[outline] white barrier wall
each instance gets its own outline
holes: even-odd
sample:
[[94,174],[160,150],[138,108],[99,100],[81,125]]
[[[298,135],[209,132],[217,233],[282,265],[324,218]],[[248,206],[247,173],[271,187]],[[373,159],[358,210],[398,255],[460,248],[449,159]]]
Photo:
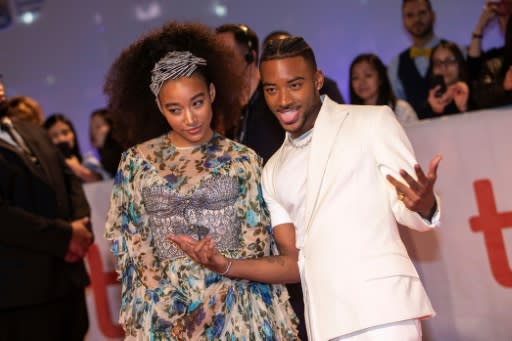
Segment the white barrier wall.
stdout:
[[[512,109],[503,108],[476,112],[422,122],[405,128],[417,152],[418,160],[425,169],[433,155],[440,153],[443,157],[439,170],[436,188],[442,202],[442,227],[438,231],[423,233],[402,229],[402,236],[424,282],[437,314],[435,318],[424,323],[424,340],[447,341],[508,341],[512,340],[511,308],[512,304],[512,225]],[[93,220],[96,237],[95,246],[87,257],[93,284],[88,290],[88,299],[91,327],[88,337],[89,341],[122,339],[122,331],[117,324],[120,291],[113,272],[113,260],[103,236],[103,228],[112,182],[85,185],[85,189],[93,210]]]
[[415,148],[419,162],[426,166],[435,153],[441,153],[443,157],[439,170],[439,176],[436,188],[441,198],[443,213],[441,230],[431,233],[403,233],[411,255],[416,259],[416,263],[438,315],[425,324],[425,340],[455,341],[497,340],[512,341],[511,309],[512,305],[512,269],[510,263],[512,257],[512,108],[500,108],[447,117],[429,122],[422,122],[406,129]]
[[91,284],[87,290],[87,302],[88,306],[90,327],[86,340],[91,341],[116,340],[122,340],[124,335],[123,331],[117,322],[118,320],[121,294],[120,285],[116,278],[115,267],[115,258],[109,250],[109,244],[104,237],[104,229],[113,181],[105,181],[105,182],[86,184],[84,188],[91,207],[92,215],[92,223],[95,235],[95,241],[87,255],[86,259],[91,280]]

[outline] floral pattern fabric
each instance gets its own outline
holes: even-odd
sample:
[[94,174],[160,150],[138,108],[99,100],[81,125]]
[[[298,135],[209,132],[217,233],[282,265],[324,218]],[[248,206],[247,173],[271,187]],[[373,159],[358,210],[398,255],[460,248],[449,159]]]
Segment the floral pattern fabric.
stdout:
[[[215,233],[218,241],[226,234],[232,240],[219,250],[227,256],[234,258],[253,258],[271,254],[270,220],[260,192],[260,159],[253,151],[216,133],[208,142],[199,146],[187,148],[177,148],[170,141],[169,135],[164,135],[131,148],[123,154],[115,179],[106,226],[106,238],[112,241],[111,249],[117,259],[117,268],[122,284],[122,297],[120,318],[127,340],[296,340],[296,318],[288,301],[288,294],[284,286],[266,284],[224,277],[196,263],[184,254],[172,249],[174,245],[164,237],[167,233],[192,231],[198,236]],[[239,239],[233,242],[233,235]]]

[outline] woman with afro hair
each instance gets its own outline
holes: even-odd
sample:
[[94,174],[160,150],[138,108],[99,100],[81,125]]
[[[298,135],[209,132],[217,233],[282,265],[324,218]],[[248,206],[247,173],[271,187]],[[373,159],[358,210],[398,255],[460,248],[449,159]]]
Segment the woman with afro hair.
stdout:
[[198,240],[208,236],[216,241],[222,253],[231,258],[253,258],[269,255],[272,251],[269,216],[263,201],[259,184],[261,159],[250,149],[217,133],[230,128],[232,113],[237,112],[240,86],[239,78],[230,66],[231,57],[207,27],[197,24],[184,24],[172,22],[138,40],[122,52],[109,71],[105,87],[109,102],[109,109],[124,135],[123,141],[129,148],[122,156],[115,179],[106,226],[106,237],[111,243],[122,285],[121,323],[129,340],[296,340],[296,319],[289,302],[285,287],[229,278],[230,266],[220,272],[215,272],[195,262],[167,237],[182,233]]

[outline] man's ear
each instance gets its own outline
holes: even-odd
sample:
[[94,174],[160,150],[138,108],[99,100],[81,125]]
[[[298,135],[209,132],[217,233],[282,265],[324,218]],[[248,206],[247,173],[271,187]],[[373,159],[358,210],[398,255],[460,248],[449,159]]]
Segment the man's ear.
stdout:
[[314,81],[316,89],[319,90],[323,87],[324,81],[324,76],[322,71],[318,69],[317,69],[316,73],[315,71]]
[[216,94],[216,90],[214,85],[215,84],[211,83],[209,85],[209,91],[210,99],[211,103],[213,103],[215,99]]

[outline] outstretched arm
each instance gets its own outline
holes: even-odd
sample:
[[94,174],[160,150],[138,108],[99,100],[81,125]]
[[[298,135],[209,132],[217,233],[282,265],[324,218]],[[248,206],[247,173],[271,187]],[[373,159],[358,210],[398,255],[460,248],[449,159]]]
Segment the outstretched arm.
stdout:
[[497,9],[492,4],[486,3],[483,8],[478,21],[472,33],[470,44],[468,48],[468,57],[480,57],[482,52],[481,46],[484,35],[484,31],[490,22],[497,17]]
[[269,283],[295,283],[300,281],[299,271],[297,263],[298,257],[298,250],[295,245],[295,226],[291,223],[287,223],[273,227],[274,237],[280,255],[268,256],[252,259],[234,259],[225,257],[217,250],[214,242],[210,237],[206,237],[199,241],[184,235],[175,235],[169,236],[169,239],[176,243],[181,249],[195,261],[222,275],[255,281]]

